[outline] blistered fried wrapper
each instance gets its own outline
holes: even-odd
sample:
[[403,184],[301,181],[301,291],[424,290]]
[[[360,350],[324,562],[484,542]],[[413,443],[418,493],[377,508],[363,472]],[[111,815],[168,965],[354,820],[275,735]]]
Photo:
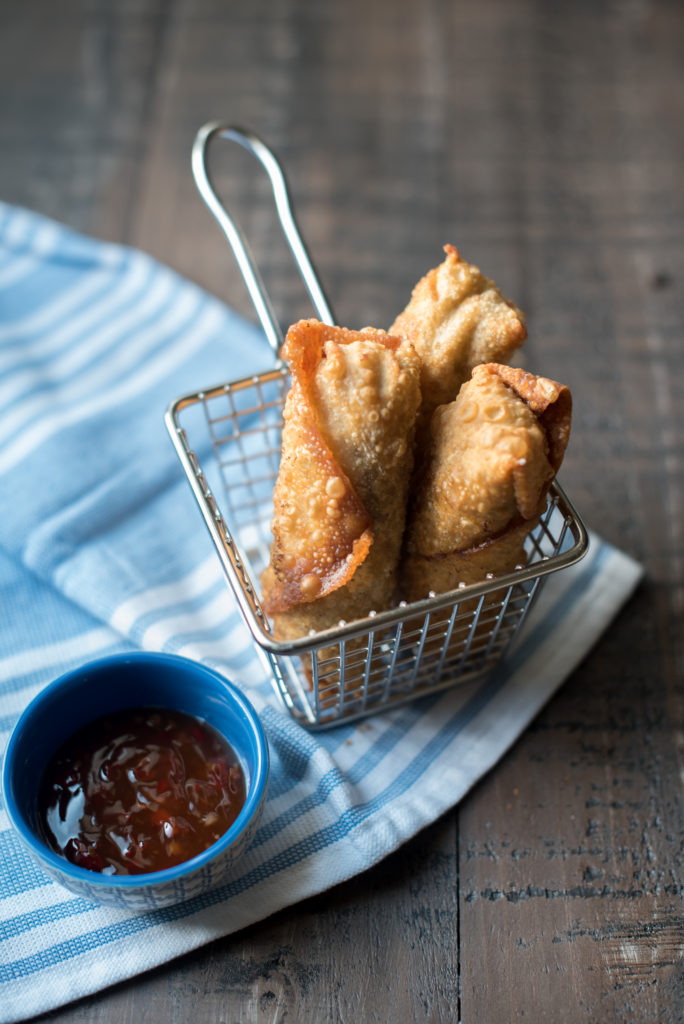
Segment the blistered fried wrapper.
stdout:
[[437,408],[431,420],[431,456],[420,479],[418,493],[412,496],[402,566],[402,596],[411,601],[454,589],[459,585],[484,581],[487,573],[498,575],[525,563],[524,540],[537,523],[545,505],[547,492],[562,462],[570,432],[572,402],[568,388],[549,379],[492,362],[475,368],[454,402]]
[[289,331],[281,354],[290,366],[292,382],[285,405],[281,463],[274,492],[273,539],[270,563],[262,575],[263,605],[280,640],[294,639],[389,607],[395,595],[409,480],[412,468],[414,424],[420,398],[418,357],[410,344],[378,330],[351,331],[310,320],[297,322]]
[[423,440],[433,412],[440,405],[453,401],[476,365],[489,362],[507,362],[527,337],[524,314],[512,302],[505,298],[494,282],[483,275],[477,267],[462,259],[454,245],[445,245],[446,258],[439,266],[429,271],[415,286],[409,304],[390,327],[390,334],[404,338],[412,344],[421,359],[421,387],[422,397],[418,426],[419,450],[424,448]]

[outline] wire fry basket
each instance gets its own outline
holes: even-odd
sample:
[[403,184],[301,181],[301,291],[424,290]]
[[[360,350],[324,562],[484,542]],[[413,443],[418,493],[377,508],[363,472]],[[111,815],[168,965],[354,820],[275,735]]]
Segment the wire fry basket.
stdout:
[[270,178],[278,217],[319,319],[332,325],[334,318],[296,225],[283,171],[272,152],[252,132],[212,122],[198,131],[191,162],[198,189],[230,242],[258,315],[277,359],[272,370],[181,396],[168,407],[165,422],[229,583],[261,655],[271,673],[275,690],[295,720],[312,729],[320,729],[357,719],[454,685],[483,679],[505,655],[518,633],[546,576],[581,560],[588,547],[587,531],[558,482],[553,483],[541,521],[527,539],[525,563],[510,573],[385,611],[371,611],[363,618],[286,643],[276,639],[260,602],[259,576],[269,560],[273,490],[279,467],[283,408],[289,385],[288,369],[277,356],[284,338],[243,233],[218,199],[208,176],[206,151],[215,137],[235,141],[257,157]]

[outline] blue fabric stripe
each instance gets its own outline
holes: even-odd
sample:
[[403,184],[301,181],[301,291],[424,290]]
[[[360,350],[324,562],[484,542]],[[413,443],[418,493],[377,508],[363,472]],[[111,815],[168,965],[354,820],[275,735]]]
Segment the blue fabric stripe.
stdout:
[[[90,292],[74,306],[70,304],[64,312],[58,312],[41,328],[34,333],[35,351],[26,349],[26,339],[18,324],[15,339],[2,339],[2,345],[5,350],[18,349],[11,365],[11,373],[24,373],[35,369],[39,378],[31,394],[38,394],[46,383],[40,380],[46,364],[62,357],[74,346],[85,344],[100,332],[112,329],[112,314],[110,306],[112,287],[109,273],[99,267],[90,277],[99,277],[101,284],[95,292]],[[143,299],[159,272],[141,260],[130,264],[131,275],[124,273],[121,284],[126,284],[126,303],[133,307],[136,302]],[[82,324],[79,317],[87,311],[86,323]],[[151,312],[146,321],[150,323],[157,314]],[[110,350],[116,343],[112,340],[105,352]],[[75,321],[74,326],[69,331],[68,324]],[[63,296],[60,287],[57,297]]]
[[72,899],[62,903],[58,903],[19,915],[0,925],[0,941],[5,940],[42,926],[73,917],[79,914],[92,913],[93,905],[82,899]]
[[[267,878],[290,867],[326,847],[348,837],[358,826],[412,787],[462,731],[470,725],[505,684],[512,673],[523,667],[530,652],[536,647],[531,634],[504,670],[496,671],[487,683],[454,715],[448,717],[426,746],[406,766],[402,772],[371,800],[351,805],[333,822],[284,849],[248,874],[216,891],[211,903],[221,902],[247,890]],[[560,608],[574,602],[601,568],[601,564],[609,554],[608,545],[600,545],[596,557],[584,569],[568,593],[554,605],[549,614],[550,620],[558,616]],[[330,772],[319,784],[319,790],[324,790],[326,779],[329,785],[324,800],[335,790],[346,783],[336,772]],[[257,833],[253,849],[272,839],[283,825],[279,828],[262,827]],[[313,807],[303,800],[289,821],[290,825]],[[418,702],[422,711],[445,699],[442,694]],[[196,902],[204,903],[204,898],[182,904],[189,916],[197,911]],[[164,919],[169,912],[177,921],[178,907],[156,912]],[[402,717],[414,720],[419,711],[405,711]],[[118,929],[111,934],[110,942],[120,937]],[[546,619],[536,627],[545,631]],[[150,917],[148,926],[153,927],[157,922]]]
[[[284,849],[239,879],[206,896],[198,897],[183,904],[136,917],[123,928],[120,922],[111,929],[100,929],[97,935],[97,944],[114,942],[137,931],[191,916],[204,907],[216,905],[252,888],[273,875],[281,872],[321,850],[342,840],[372,815],[410,788],[434,761],[477,716],[505,683],[509,673],[501,671],[494,674],[487,686],[478,691],[457,714],[448,718],[423,749],[389,785],[372,800],[351,806],[332,823]],[[78,940],[51,947],[48,956],[50,962],[81,955],[93,940],[93,936],[80,936]],[[44,967],[43,958],[31,957],[21,963],[22,977]],[[583,590],[594,572],[591,566],[574,585],[573,590]],[[433,697],[419,703],[432,706],[441,698]],[[524,664],[525,658],[518,654],[516,669]],[[263,830],[258,831],[254,846],[260,845],[260,835]],[[563,599],[552,612],[558,614],[558,606],[567,602]],[[80,913],[82,901],[74,901]],[[608,554],[603,547],[600,555]],[[0,982],[4,978],[0,968]]]
[[[0,260],[23,271],[0,305],[0,357],[11,352],[19,395],[10,399],[26,430],[33,421],[51,425],[43,440],[4,472],[0,498],[0,662],[17,670],[0,683],[0,731],[12,728],[21,699],[80,659],[68,642],[86,636],[101,649],[128,649],[162,636],[165,650],[206,649],[209,661],[234,680],[249,680],[250,692],[274,701],[270,684],[235,608],[213,623],[202,619],[226,584],[215,578],[200,593],[174,594],[166,606],[140,611],[125,637],[99,630],[130,597],[189,578],[206,558],[210,545],[162,424],[164,407],[177,395],[271,366],[272,356],[260,332],[166,268],[129,249],[96,243],[60,227],[55,247],[39,253],[46,220],[0,204]],[[223,935],[231,929],[231,905],[253,907],[257,918],[271,911],[260,903],[261,883],[277,875],[287,889],[289,872],[313,857],[318,878],[340,881],[339,844],[350,839],[351,872],[366,868],[427,820],[423,804],[447,799],[430,773],[434,760],[453,748],[456,765],[468,729],[505,697],[510,674],[523,669],[549,630],[561,630],[565,614],[582,603],[585,589],[612,564],[612,549],[600,544],[511,654],[506,668],[480,687],[444,693],[396,710],[371,739],[352,724],[327,733],[309,734],[276,705],[264,707],[262,718],[270,741],[272,769],[267,810],[244,873],[219,890],[169,909],[113,917],[63,893],[33,864],[10,830],[0,831],[0,982],[11,1019],[46,1011],[54,1005],[50,979],[57,969],[81,995],[90,992],[92,964],[102,984],[118,978],[111,944],[125,938],[130,950],[150,948],[147,933],[154,928],[158,962],[164,959],[167,928],[192,916],[210,939],[218,933],[213,908],[222,906]],[[170,284],[169,302],[132,317],[130,333],[123,328],[153,286]],[[54,409],[92,409],[87,418],[52,429]],[[109,398],[155,369],[148,387],[111,404]],[[26,956],[25,937],[48,924],[42,948]],[[21,1006],[13,1001],[16,981],[35,979]],[[70,939],[60,927],[70,919],[83,932]],[[128,280],[134,282],[127,304],[120,298]],[[276,814],[275,800],[293,804]],[[6,242],[16,226],[21,229],[14,244]],[[94,281],[93,291],[70,291]],[[245,433],[242,443],[249,449],[254,439]]]
[[[344,776],[332,769],[321,778],[316,788],[292,808],[260,829],[255,838],[254,846],[269,841],[298,817],[323,804],[342,787],[357,784],[376,766],[385,754],[403,740],[411,726],[441,699],[440,694],[422,700],[404,710],[398,719]],[[608,547],[602,544],[597,549],[595,557],[583,563],[583,570],[570,589],[556,602],[523,643],[508,658],[503,669],[497,670],[458,713],[450,719],[441,734],[453,738],[488,704],[515,672],[521,668],[536,648],[541,637],[548,634],[587,587],[593,577],[599,573],[609,553]],[[400,777],[405,788],[415,785],[426,764],[422,756],[408,764]]]

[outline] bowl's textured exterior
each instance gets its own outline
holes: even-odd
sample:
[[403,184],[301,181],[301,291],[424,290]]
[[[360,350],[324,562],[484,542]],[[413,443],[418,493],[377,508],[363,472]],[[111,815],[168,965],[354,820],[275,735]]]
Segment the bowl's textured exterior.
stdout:
[[[263,809],[268,779],[269,761],[267,740],[255,710],[241,692],[214,670],[175,655],[136,652],[116,655],[83,665],[51,682],[24,711],[12,732],[3,763],[2,790],[6,811],[15,831],[42,868],[58,882],[89,901],[137,911],[170,906],[214,889],[231,879],[235,863],[251,843]],[[144,706],[166,706],[209,721],[229,742],[238,756],[245,774],[246,802],[234,824],[220,839],[201,854],[172,868],[140,875],[101,875],[72,864],[48,847],[40,835],[37,805],[37,791],[44,768],[52,753],[80,727],[113,710]]]

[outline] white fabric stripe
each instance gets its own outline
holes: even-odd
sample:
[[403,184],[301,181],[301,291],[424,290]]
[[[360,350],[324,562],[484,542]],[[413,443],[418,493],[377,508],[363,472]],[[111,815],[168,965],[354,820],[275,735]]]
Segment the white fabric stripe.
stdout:
[[[154,347],[181,317],[187,317],[199,301],[197,296],[184,294],[152,325],[134,333],[136,325],[149,317],[141,317],[137,305],[132,315],[119,316],[112,324],[108,322],[102,330],[89,339],[96,350],[101,346],[101,336],[110,346],[108,354],[85,372],[59,388],[59,404],[65,406],[82,398],[104,384],[115,375],[136,369],[146,352]],[[40,392],[28,398],[16,408],[5,415],[0,423],[0,441],[16,434],[18,428],[43,412],[47,408],[45,415],[49,417],[53,411],[53,389],[47,392]],[[160,295],[155,288],[155,300],[164,298],[164,292],[168,292],[168,280],[164,279],[159,283]],[[136,344],[122,344],[122,339],[135,336]]]
[[[1,1020],[27,1018],[83,996],[256,921],[367,869],[456,802],[497,760],[582,657],[624,601],[636,578],[631,561],[596,544],[580,565],[548,579],[507,669],[492,685],[468,684],[448,690],[426,704],[403,707],[334,734],[308,734],[291,722],[267,683],[265,660],[240,617],[213,552],[181,578],[150,588],[149,580],[168,580],[174,570],[164,563],[164,542],[133,551],[129,541],[145,523],[142,506],[139,515],[96,540],[100,555],[135,563],[140,582],[122,590],[109,627],[97,620],[84,620],[81,636],[70,637],[71,618],[65,614],[62,630],[36,640],[18,605],[12,649],[23,643],[39,642],[36,649],[0,656],[0,687],[3,722],[8,723],[52,674],[122,646],[121,636],[142,637],[145,647],[169,649],[209,665],[240,684],[267,722],[272,754],[271,784],[258,845],[248,851],[235,872],[237,894],[213,905],[210,899],[193,915],[148,915],[86,906],[55,883],[37,884],[10,835],[7,815],[0,812],[0,828],[9,860],[3,868],[0,926],[13,933],[0,942]],[[18,436],[9,435],[10,460],[18,461],[52,431],[76,423],[73,434],[54,436],[44,450],[34,451],[30,468],[39,476],[56,444],[82,440],[146,401],[149,381],[155,384],[154,404],[168,388],[167,370],[222,346],[217,330],[205,341],[194,326],[211,324],[207,300],[189,322],[169,324],[163,341],[145,353],[143,368],[104,379],[101,394],[70,391],[76,366],[84,379],[92,369],[93,349],[86,356],[82,340],[93,322],[98,339],[146,299],[148,285],[158,281],[154,264],[141,258],[137,272],[117,249],[109,286],[77,296],[101,265],[101,247],[63,235],[64,263],[44,261],[50,280],[64,280],[73,304],[43,292],[39,268],[16,290],[17,324],[32,324],[11,348],[18,372],[35,365],[38,381],[49,359],[59,371],[53,409],[41,408]],[[76,592],[90,565],[83,550],[65,549],[54,581],[57,600],[70,591],[95,616],[108,604],[106,592]],[[19,214],[10,229],[32,231],[43,221]],[[57,509],[49,509],[26,542],[38,531],[50,531]],[[30,599],[34,582],[27,572],[19,591]],[[122,346],[130,350],[143,326],[139,321]],[[101,467],[96,466],[90,485],[97,488]],[[0,757],[10,735],[0,731]],[[14,260],[29,254],[32,236]],[[13,257],[0,244],[0,260]],[[198,291],[179,282],[178,291]],[[133,586],[149,588],[131,597]],[[110,302],[111,324],[103,322]],[[252,887],[242,892],[240,878]],[[137,290],[129,283],[139,274]]]
[[241,623],[223,638],[213,641],[193,641],[179,647],[174,653],[200,661],[209,661],[213,659],[218,659],[222,661],[242,655],[254,642],[246,627]]
[[[115,354],[115,365],[120,364],[121,352],[117,350],[122,338],[135,333],[136,326],[162,310],[172,290],[172,281],[165,276],[156,281],[134,308],[112,322],[107,320],[97,332],[90,334],[51,360],[45,360],[41,371],[50,382],[51,387],[57,386],[69,379],[86,364],[92,362],[102,353],[113,350]],[[0,403],[7,403],[31,392],[35,387],[36,374],[33,368],[16,371],[9,379],[4,387],[0,386]],[[108,364],[99,361],[97,376],[101,379],[111,372]],[[45,401],[44,394],[38,394],[33,401],[33,409],[40,409]],[[31,413],[31,403],[27,403],[26,408]],[[69,387],[68,382],[63,392],[68,393]],[[146,336],[137,332],[137,338]]]
[[[575,664],[586,648],[578,648],[575,629],[579,627],[586,633],[588,623],[598,637],[605,627],[607,615],[596,615],[596,607],[609,608],[612,616],[616,598],[623,594],[625,585],[633,587],[641,574],[637,566],[613,566],[614,577],[608,584],[612,594],[608,595],[605,575],[594,578],[580,600],[573,605],[568,617],[531,655],[504,686],[431,762],[430,772],[441,781],[438,787],[426,787],[424,776],[418,776],[402,794],[383,809],[385,827],[393,820],[402,836],[442,813],[465,793],[474,779],[481,775],[483,763],[491,766],[520,734],[521,724],[530,720],[555,689],[552,680],[558,685]],[[417,753],[427,745],[435,733],[435,721],[441,721],[454,714],[456,691],[446,693],[429,715],[422,716],[402,739],[402,747]],[[386,787],[391,778],[381,761],[358,783],[364,802],[375,799]],[[281,812],[295,806],[301,798],[301,790],[283,795],[277,802]],[[297,819],[298,828],[309,834],[315,827],[315,809]],[[269,801],[269,821],[275,817],[276,800]],[[473,695],[474,689],[467,686],[461,696],[463,702]],[[363,825],[353,833],[356,840],[363,831]],[[334,793],[325,802],[335,807]],[[315,775],[322,776],[325,767],[323,763]],[[397,757],[394,749],[385,756]],[[377,822],[368,829],[377,830]],[[305,828],[310,818],[311,829]]]
[[[0,324],[0,342],[15,341],[22,341],[26,338],[30,338],[31,352],[34,358],[40,350],[40,342],[36,339],[41,336],[51,323],[64,316],[71,310],[87,300],[99,287],[111,281],[112,273],[111,268],[99,267],[77,279],[77,283],[64,292],[60,293],[38,309],[34,309],[13,321],[7,320],[4,324]],[[4,352],[5,359],[12,354]],[[22,347],[22,353],[26,351]]]
[[[469,687],[470,693],[455,696],[453,691],[448,691],[439,704],[444,710],[441,716],[438,708],[432,710],[429,714],[418,717],[395,744],[391,744],[383,751],[379,752],[376,762],[357,782],[336,786],[321,801],[296,817],[298,835],[314,833],[319,829],[321,812],[335,819],[348,810],[350,804],[371,802],[381,796],[391,783],[397,770],[397,749],[407,750],[409,760],[420,752],[435,734],[435,724],[456,713],[454,703],[461,697],[463,701],[474,692]],[[293,809],[316,790],[317,781],[315,777],[308,787],[295,787],[279,799],[279,814]],[[328,756],[323,758],[323,770],[317,771],[318,781],[327,771],[334,770],[340,774],[340,768],[335,759]],[[401,799],[414,789],[422,793],[426,790],[424,775],[419,775]],[[284,831],[280,830],[262,846],[268,848],[272,842],[277,846],[281,845]],[[439,789],[446,808],[453,803],[453,791]],[[268,821],[277,816],[271,813],[270,801]],[[375,735],[375,741],[381,738],[381,733]]]
[[[307,796],[311,795],[324,775],[333,770],[342,771],[337,750],[333,756],[329,755],[324,747],[319,747],[307,760],[306,771],[298,783],[276,797],[269,795],[268,813],[264,820],[264,824],[275,820],[292,809]],[[349,745],[354,747],[354,753],[346,767],[352,767],[392,726],[392,715],[376,719],[368,719],[366,724],[374,728],[361,730],[354,734]],[[277,832],[273,838],[282,840],[281,832]],[[273,840],[268,840],[263,846],[268,847]],[[365,777],[361,784],[365,794]],[[388,779],[385,772],[385,784]]]
[[[287,885],[283,884],[283,874],[279,873],[260,882],[257,890],[248,890],[230,902],[230,917],[226,918],[226,903],[211,906],[183,919],[178,926],[161,925],[146,929],[141,935],[123,936],[107,944],[104,949],[89,950],[78,956],[69,971],[62,963],[44,970],[39,977],[44,996],[40,1005],[48,1009],[108,986],[200,946],[217,937],[238,931],[266,914],[276,912],[362,871],[368,864],[360,858],[355,842],[340,841],[327,858],[315,853],[293,866],[287,873]],[[25,1016],[25,1007],[36,1003],[36,976],[20,977],[13,982],[11,993],[6,994],[9,1011]]]
[[[271,676],[261,664],[260,659],[254,659],[237,669],[227,660],[225,648],[214,656],[205,656],[203,644],[190,644],[174,652],[190,659],[204,663],[244,691],[260,715],[268,708],[273,709],[274,705],[281,711],[282,706],[279,698],[274,694]],[[260,691],[265,682],[269,682],[268,697],[264,696]],[[240,656],[246,650],[246,645],[235,650],[235,656]]]
[[[3,716],[19,716],[28,705],[40,692],[47,684],[48,680],[43,680],[37,684],[35,681],[28,683],[18,691],[3,696],[2,700]],[[0,731],[0,746],[4,746],[9,738],[10,730]]]
[[[618,552],[614,552],[600,574],[593,577],[583,595],[571,606],[556,630],[546,634],[524,663],[507,681],[504,689],[491,700],[449,747],[454,772],[459,771],[463,777],[459,785],[453,779],[450,785],[452,792],[449,805],[478,778],[491,768],[512,744],[603,632],[617,609],[634,589],[641,575],[641,567]],[[447,758],[442,771],[448,775]],[[454,761],[454,754],[458,750],[458,765]]]
[[144,591],[128,599],[117,607],[110,618],[110,625],[123,635],[128,635],[135,622],[139,617],[199,596],[215,584],[221,576],[220,566],[216,557],[213,553],[187,575],[173,582]]
[[[59,919],[59,943],[68,942],[99,928],[114,925],[117,919],[126,919],[129,915],[124,912],[111,908],[109,913],[105,915],[102,910],[92,904],[92,909]],[[55,922],[47,922],[43,924],[37,924],[33,927],[22,932],[21,941],[22,957],[27,958],[51,947],[55,942]]]
[[128,303],[136,290],[150,273],[148,261],[139,257],[132,261],[114,286],[109,288],[98,301],[67,320],[59,327],[48,330],[51,324],[66,312],[83,302],[106,281],[111,279],[111,271],[100,270],[79,280],[79,284],[70,291],[28,317],[0,329],[0,341],[16,339],[22,343],[0,353],[0,368],[13,365],[20,359],[26,357],[25,336],[30,338],[30,353],[32,361],[40,359],[65,346],[74,337],[78,337],[98,323],[108,322],[110,317]]
[[[574,661],[556,674],[559,682],[573,668],[577,655],[575,626],[586,632],[586,623],[573,621],[580,608],[582,616],[591,616],[597,636],[607,624],[592,609],[602,606],[613,608],[615,599],[625,585],[634,585],[640,573],[637,568],[628,568],[628,572],[616,584],[616,593],[606,601],[604,575],[593,577],[587,590],[568,610],[561,626],[546,636],[541,654],[537,648],[506,684],[503,691],[504,710],[496,706],[500,694],[495,696],[438,756],[433,764],[444,761],[444,766],[438,773],[442,779],[451,776],[448,784],[429,794],[423,777],[419,775],[398,801],[403,810],[411,802],[413,790],[421,793],[426,818],[430,820],[452,805],[479,772],[476,767],[487,757],[493,758],[492,763],[500,757],[508,723],[511,728],[511,743],[520,732],[520,716],[529,708],[536,710],[551,692],[544,666],[565,655]],[[444,693],[438,705],[428,714],[417,719],[401,738],[401,747],[417,753],[427,745],[435,734],[435,723],[454,715],[476,692],[477,686],[467,685]],[[389,747],[357,784],[365,802],[376,798],[387,786],[392,763],[396,758],[396,747]],[[340,771],[351,771],[366,751],[381,738],[383,724],[390,729],[393,715],[382,719],[369,719],[364,729],[377,731],[365,746],[367,750],[338,751],[332,764]],[[497,736],[487,734],[485,747],[475,756],[472,776],[463,772],[462,758],[472,735],[476,735],[489,720]],[[302,800],[302,790],[298,788],[269,802],[269,819],[293,808]],[[546,605],[555,604],[573,583],[573,573],[556,576],[558,584]],[[511,689],[523,688],[522,706],[516,714],[507,715]],[[298,819],[298,826],[305,827],[307,820],[315,821],[316,807]],[[539,627],[541,610],[538,604],[533,622]],[[335,806],[334,793],[325,799],[327,804]],[[321,777],[326,769],[324,760],[317,775]],[[537,691],[540,695],[538,700],[530,699]]]
[[[48,885],[42,885],[31,890],[31,910],[38,913],[48,909],[69,905],[75,898],[69,891],[54,883]],[[13,896],[6,896],[2,902],[3,917],[8,920],[26,913],[26,893],[20,893]]]
[[[409,750],[418,751],[426,745],[434,734],[434,721],[443,719],[456,713],[458,706],[466,703],[477,689],[477,685],[467,684],[446,692],[437,707],[429,714],[418,719],[401,738],[401,745]],[[373,745],[381,739],[384,732],[392,727],[395,714],[368,719],[361,730],[354,735],[350,742],[336,751],[334,764],[341,772],[352,771],[354,767]],[[387,786],[387,762],[396,756],[396,749],[390,748],[381,756],[373,767],[357,784],[363,790],[364,800],[372,799]],[[557,601],[561,600],[574,581],[573,572],[567,572],[553,577],[554,586],[543,591],[533,617],[533,624],[538,627],[544,616]],[[302,793],[298,788],[268,803],[273,817],[295,806],[302,799]],[[452,744],[448,746],[447,756],[453,758],[455,750],[461,749],[462,740],[457,736]],[[529,672],[529,658],[516,674],[516,679],[525,679]],[[557,631],[551,634],[548,642],[554,650],[559,645]],[[422,790],[425,784],[420,776],[413,785]],[[445,806],[449,806],[454,802],[450,793]],[[495,717],[498,722],[501,712],[496,711]],[[200,653],[205,653],[203,644],[199,649]],[[586,560],[579,568],[586,567]],[[401,715],[401,709],[395,713]]]
[[[418,791],[406,807],[397,805],[386,807],[380,820],[367,819],[350,835],[342,837],[331,850],[318,852],[287,869],[287,887],[283,887],[283,873],[276,874],[260,883],[258,893],[259,910],[254,910],[255,892],[246,892],[231,901],[230,928],[238,928],[253,921],[255,912],[259,915],[279,909],[282,901],[294,902],[361,870],[377,859],[378,852],[387,853],[406,838],[410,832],[421,825],[423,817]],[[172,938],[182,930],[181,952],[191,948],[194,942],[200,943],[208,941],[216,934],[226,934],[225,905],[207,909],[183,922],[184,928],[153,932],[163,937],[163,954],[159,954],[148,964],[142,949],[158,948],[156,943],[140,941],[141,937],[121,938],[125,947],[136,946],[136,971],[173,955]],[[79,975],[86,969],[93,990],[114,980],[111,973],[118,961],[114,954],[118,941],[107,945],[107,955],[103,958],[101,950],[89,951],[78,957]],[[247,872],[257,861],[249,853],[244,867]],[[119,965],[123,976],[127,976],[132,968]],[[85,935],[97,926],[93,920],[90,928],[79,933]],[[96,976],[88,969],[91,964],[96,968]],[[443,753],[436,763],[442,763]],[[24,988],[21,979],[18,988]],[[304,837],[297,833],[297,840]],[[58,977],[65,977],[62,970]],[[83,994],[80,986],[77,994]],[[404,804],[403,796],[398,803]]]
[[66,640],[54,642],[41,647],[35,647],[6,657],[0,660],[0,681],[12,678],[20,678],[29,674],[59,665],[71,659],[90,654],[115,642],[118,638],[114,631],[105,626],[101,626]]
[[[230,601],[227,589],[223,589],[211,600],[198,609],[190,610],[165,618],[148,627],[143,634],[140,642],[145,648],[158,649],[179,633],[192,633],[211,628],[223,621],[235,618],[235,605]],[[235,627],[226,636],[225,642],[228,644]]]
[[7,471],[32,452],[52,433],[79,422],[96,413],[100,413],[135,397],[171,371],[176,365],[186,360],[205,343],[207,337],[223,319],[220,310],[212,305],[199,319],[189,334],[182,337],[172,346],[150,361],[144,371],[139,370],[110,389],[72,407],[54,411],[40,420],[16,439],[15,443],[7,446],[0,456],[0,473]]
[[40,227],[31,243],[31,254],[20,258],[13,259],[8,267],[0,271],[0,289],[5,289],[12,286],[35,270],[43,267],[45,255],[56,249],[57,244],[61,237],[61,232],[56,225],[48,222]]
[[0,204],[0,208],[7,212],[7,218],[0,240],[10,248],[23,248],[23,244],[28,235],[30,230],[36,223],[34,216],[21,208],[17,209],[11,208],[5,204]]

